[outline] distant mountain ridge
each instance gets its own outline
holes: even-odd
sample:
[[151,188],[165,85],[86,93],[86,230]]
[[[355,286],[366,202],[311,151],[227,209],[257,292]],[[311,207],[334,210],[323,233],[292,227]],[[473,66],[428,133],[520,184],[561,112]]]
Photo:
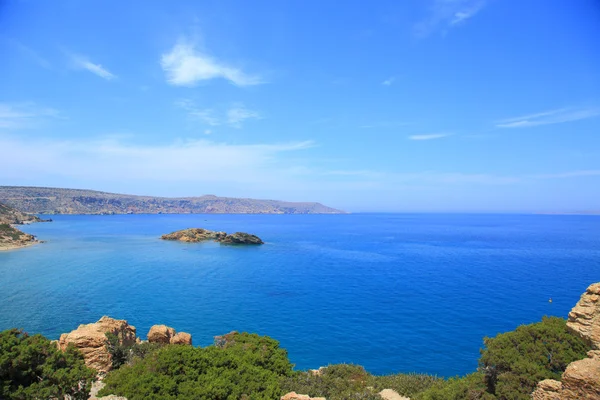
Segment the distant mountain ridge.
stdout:
[[339,214],[345,212],[314,202],[291,202],[271,200],[262,200],[243,198],[231,198],[206,195],[198,197],[179,197],[175,198],[119,194],[90,190],[38,187],[12,186],[0,186],[0,201],[23,212],[41,214],[139,214],[148,213],[153,214],[166,213],[234,213],[271,214]]

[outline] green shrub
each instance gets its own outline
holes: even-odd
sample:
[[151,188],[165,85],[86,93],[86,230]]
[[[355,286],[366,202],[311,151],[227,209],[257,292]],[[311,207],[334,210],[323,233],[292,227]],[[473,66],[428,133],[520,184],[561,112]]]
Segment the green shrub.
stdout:
[[431,375],[421,374],[414,374],[397,374],[381,376],[375,376],[371,377],[371,386],[375,387],[378,392],[384,389],[392,389],[404,396],[411,397],[427,389],[440,382],[443,382],[443,379]]
[[586,352],[590,349],[581,339],[566,330],[566,320],[555,317],[544,317],[542,322],[518,327],[515,331],[500,334],[493,338],[485,338],[484,343],[486,347],[481,353],[479,370],[484,373],[487,390],[490,394],[495,394],[498,399],[528,399],[538,382],[545,379],[559,379],[569,363],[586,357]]
[[245,333],[230,334],[227,342],[205,348],[180,345],[167,345],[149,353],[143,358],[133,358],[131,365],[124,365],[119,369],[110,372],[105,379],[106,387],[101,391],[101,395],[114,394],[125,396],[130,400],[146,399],[275,399],[281,396],[280,378],[291,374],[292,366],[287,357],[287,352],[279,347],[279,343],[271,338]]
[[323,369],[317,374],[309,371],[305,372],[297,372],[282,381],[282,388],[284,392],[294,391],[298,393],[307,394],[313,397],[325,397],[329,400],[362,399],[363,400],[381,400],[374,388],[369,386],[371,376],[366,372],[362,366],[347,364],[338,364],[336,365],[331,365]]
[[95,376],[95,372],[85,366],[81,353],[70,345],[64,352],[58,350],[56,344],[40,335],[29,336],[16,328],[0,332],[0,399],[39,399],[62,398],[69,395],[71,399],[88,399],[92,381]]
[[497,398],[486,391],[485,379],[482,373],[476,372],[461,378],[451,378],[445,381],[438,381],[426,390],[411,397],[415,400],[493,400]]

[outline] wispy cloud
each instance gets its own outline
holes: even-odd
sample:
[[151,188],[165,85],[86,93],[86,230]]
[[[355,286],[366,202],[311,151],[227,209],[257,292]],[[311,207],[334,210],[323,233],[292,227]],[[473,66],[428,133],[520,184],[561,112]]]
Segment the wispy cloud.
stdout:
[[4,153],[0,160],[0,171],[8,171],[8,176],[29,178],[34,174],[43,178],[52,177],[79,178],[91,182],[124,182],[123,171],[128,171],[126,180],[141,180],[147,182],[226,182],[238,184],[265,180],[265,185],[271,177],[276,177],[279,164],[286,164],[286,154],[305,150],[314,146],[311,141],[265,144],[230,144],[204,140],[180,140],[166,145],[130,144],[118,138],[63,140],[50,138],[37,140],[37,146],[32,146],[28,139],[20,136],[0,135],[0,147]]
[[36,51],[17,40],[13,39],[7,39],[10,44],[19,51],[40,66],[46,69],[50,69],[51,65],[49,61],[43,57],[39,55]]
[[441,30],[443,33],[447,33],[449,29],[462,24],[467,20],[472,18],[483,9],[486,4],[487,0],[432,0],[429,12],[429,16],[415,25],[414,29],[417,36],[421,37],[425,37],[437,31]]
[[390,77],[382,82],[381,84],[385,86],[391,86],[394,82],[396,78],[394,77]]
[[542,179],[561,179],[568,178],[587,177],[600,176],[600,170],[577,170],[575,171],[571,171],[556,173],[542,174],[534,175],[530,175],[531,178]]
[[260,84],[265,82],[258,76],[250,75],[237,68],[228,65],[196,49],[194,45],[182,39],[168,52],[161,56],[161,65],[166,74],[168,82],[173,85],[180,86],[193,86],[200,82],[220,78],[228,80],[229,82],[238,86],[247,86]]
[[590,108],[564,108],[553,110],[517,117],[505,119],[496,122],[496,128],[521,128],[563,123],[581,120],[600,116],[600,107],[592,107]]
[[438,139],[450,136],[453,134],[451,133],[437,133],[433,134],[423,134],[407,136],[409,140],[414,140],[418,141],[431,140]]
[[88,71],[106,80],[111,80],[116,78],[116,76],[101,65],[92,62],[85,56],[74,54],[70,54],[72,64],[74,68],[79,69],[83,69]]
[[249,119],[260,119],[261,117],[259,113],[249,109],[241,103],[236,103],[234,104],[224,111],[218,112],[211,108],[202,109],[197,107],[192,100],[184,99],[176,102],[176,105],[186,110],[189,116],[195,119],[197,119],[208,125],[213,126],[227,125],[234,128],[242,128],[243,122]]
[[32,102],[26,102],[22,103],[0,103],[0,129],[17,129],[32,128],[37,126],[46,119],[53,118],[60,118],[60,114],[58,110],[48,107],[40,106]]

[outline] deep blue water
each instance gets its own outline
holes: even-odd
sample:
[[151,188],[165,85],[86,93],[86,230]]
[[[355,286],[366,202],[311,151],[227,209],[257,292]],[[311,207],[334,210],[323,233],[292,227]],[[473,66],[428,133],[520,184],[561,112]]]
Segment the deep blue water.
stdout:
[[[163,323],[193,335],[194,345],[211,345],[214,336],[234,330],[255,332],[279,339],[298,369],[317,368],[331,363],[350,362],[364,365],[371,373],[420,372],[449,376],[474,371],[483,337],[514,329],[517,325],[539,321],[544,314],[565,317],[589,283],[600,281],[600,216],[394,214],[314,215],[210,215],[191,215],[52,216],[55,222],[22,227],[48,243],[0,254],[0,330],[15,326],[54,339],[84,323],[94,322],[104,314],[129,321],[143,338],[151,325]],[[202,227],[215,230],[252,232],[267,242],[261,247],[231,247],[213,243],[187,244],[158,240],[161,234],[189,227]]]

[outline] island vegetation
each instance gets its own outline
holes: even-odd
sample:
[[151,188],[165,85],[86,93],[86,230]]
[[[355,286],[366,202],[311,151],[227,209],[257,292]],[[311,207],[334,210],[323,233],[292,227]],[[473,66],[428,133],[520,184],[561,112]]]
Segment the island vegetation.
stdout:
[[0,202],[0,250],[8,250],[28,246],[39,242],[33,235],[22,232],[13,225],[27,224],[37,222],[45,222],[45,221],[34,215],[21,212]]
[[0,202],[28,213],[45,214],[139,214],[226,213],[273,214],[340,214],[342,211],[314,202],[292,202],[272,200],[263,200],[243,198],[231,198],[208,195],[197,197],[180,197],[176,198],[119,194],[89,190],[37,187],[11,186],[0,186]]
[[245,245],[247,244],[254,245],[265,244],[258,236],[242,232],[237,232],[230,234],[223,232],[213,231],[201,228],[189,228],[160,236],[162,240],[166,240],[179,241],[189,243],[196,243],[206,241],[214,241],[223,244],[230,244],[237,245],[241,244]]

